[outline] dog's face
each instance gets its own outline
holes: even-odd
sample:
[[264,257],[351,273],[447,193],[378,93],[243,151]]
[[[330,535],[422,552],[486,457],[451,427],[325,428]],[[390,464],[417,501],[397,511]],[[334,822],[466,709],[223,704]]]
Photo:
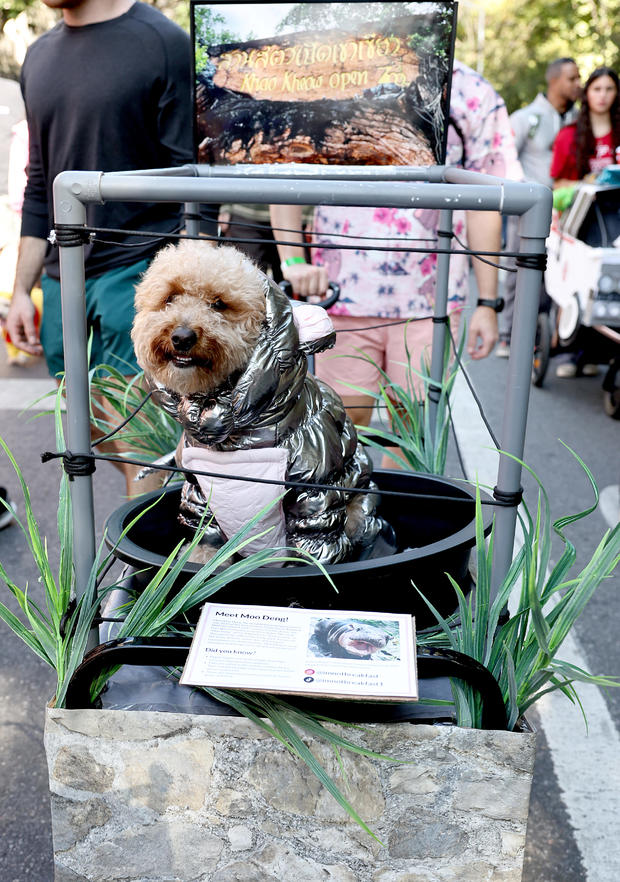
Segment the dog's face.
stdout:
[[132,338],[138,362],[147,375],[167,388],[182,395],[214,392],[228,376],[244,368],[257,341],[265,314],[264,278],[251,261],[235,248],[228,246],[217,247],[205,240],[184,240],[159,251],[136,289],[135,303],[136,311],[132,332]]

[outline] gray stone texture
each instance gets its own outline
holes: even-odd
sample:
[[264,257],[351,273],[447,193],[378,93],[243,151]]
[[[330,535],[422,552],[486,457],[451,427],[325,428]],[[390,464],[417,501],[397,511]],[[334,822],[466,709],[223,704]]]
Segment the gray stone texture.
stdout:
[[390,756],[399,762],[378,761],[343,750],[340,762],[328,745],[317,738],[303,738],[377,838],[373,838],[357,825],[301,761],[291,756],[280,743],[246,719],[147,712],[48,709],[45,739],[49,770],[57,882],[290,882],[520,882],[535,745],[535,735],[404,724],[369,724],[360,729],[336,729],[342,736],[366,748]]

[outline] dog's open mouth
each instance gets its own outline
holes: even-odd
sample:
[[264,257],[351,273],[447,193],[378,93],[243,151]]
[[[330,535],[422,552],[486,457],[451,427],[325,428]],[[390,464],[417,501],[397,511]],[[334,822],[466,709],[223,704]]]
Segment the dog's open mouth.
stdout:
[[210,360],[196,357],[181,353],[173,352],[168,355],[168,359],[177,367],[182,368],[200,367],[209,369],[211,366]]

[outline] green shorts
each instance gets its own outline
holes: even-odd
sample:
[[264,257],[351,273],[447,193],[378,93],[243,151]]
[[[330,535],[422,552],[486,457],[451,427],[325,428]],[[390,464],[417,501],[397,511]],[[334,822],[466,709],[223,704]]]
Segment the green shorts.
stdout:
[[[112,269],[105,273],[86,281],[86,305],[88,333],[93,335],[89,368],[107,363],[127,376],[139,371],[130,337],[130,333],[134,315],[134,299],[135,287],[150,263],[150,259],[144,259],[136,263]],[[54,376],[64,371],[64,363],[60,282],[44,274],[41,281],[43,293],[43,311],[40,335],[45,357],[50,374]]]

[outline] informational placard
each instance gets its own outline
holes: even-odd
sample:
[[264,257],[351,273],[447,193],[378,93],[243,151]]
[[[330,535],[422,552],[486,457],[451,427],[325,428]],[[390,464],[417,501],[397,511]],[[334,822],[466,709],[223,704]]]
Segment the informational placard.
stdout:
[[193,1],[192,6],[192,32],[195,78],[195,142],[197,162],[215,164],[296,162],[365,165],[403,165],[426,166],[444,163],[456,17],[454,1],[438,2],[225,3]]
[[206,603],[202,611],[180,683],[186,685],[241,689],[252,691],[366,700],[397,701],[416,700],[418,696],[413,617],[403,614],[302,609],[296,608]]

